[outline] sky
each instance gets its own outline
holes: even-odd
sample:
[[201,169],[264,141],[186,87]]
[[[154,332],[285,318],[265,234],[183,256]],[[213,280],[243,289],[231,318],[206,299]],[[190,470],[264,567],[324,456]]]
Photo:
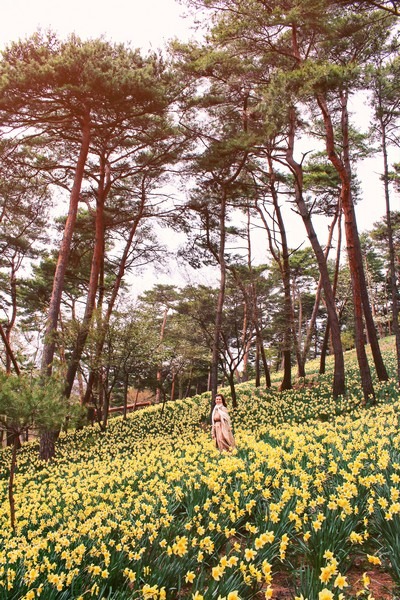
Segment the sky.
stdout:
[[[2,15],[0,22],[0,48],[14,41],[29,36],[39,28],[43,30],[50,29],[63,38],[74,32],[83,39],[88,39],[103,36],[109,41],[129,43],[133,47],[139,47],[145,50],[162,48],[170,38],[176,37],[182,40],[187,40],[196,35],[191,25],[192,19],[184,17],[185,7],[175,0],[98,0],[3,0]],[[385,213],[383,187],[378,178],[383,166],[379,156],[372,159],[365,160],[357,167],[362,189],[362,201],[355,207],[359,232],[370,229]],[[305,237],[304,227],[300,220],[293,218],[288,231],[291,246],[295,248]],[[368,127],[370,116],[368,107],[361,101],[353,107],[355,121],[363,130]],[[399,210],[399,197],[393,199],[391,207],[395,210]],[[392,160],[400,162],[400,156],[393,155]]]
[[142,47],[147,49],[151,45],[155,48],[161,47],[166,40],[174,37],[187,38],[191,35],[188,20],[183,18],[184,7],[175,0],[106,0],[20,0],[3,0],[0,24],[0,35],[1,45],[26,37],[39,28],[45,29],[50,28],[62,37],[74,32],[84,39],[96,37],[103,35],[110,41],[132,43],[133,47]]

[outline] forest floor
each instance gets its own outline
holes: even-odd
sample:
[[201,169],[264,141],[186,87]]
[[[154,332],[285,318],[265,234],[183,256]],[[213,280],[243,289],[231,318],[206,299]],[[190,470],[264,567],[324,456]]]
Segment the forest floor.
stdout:
[[[367,569],[364,564],[356,562],[346,574],[349,587],[345,589],[348,595],[349,591],[352,597],[370,598],[370,600],[399,600],[400,596],[395,594],[395,583],[389,574],[381,571],[369,564]],[[282,572],[274,574],[272,586],[274,600],[293,600],[295,592],[291,583],[291,579],[290,574]],[[370,580],[368,587],[371,596],[363,595],[365,588],[363,582],[363,573],[368,572],[368,576]],[[265,600],[265,589],[256,596],[257,600]]]

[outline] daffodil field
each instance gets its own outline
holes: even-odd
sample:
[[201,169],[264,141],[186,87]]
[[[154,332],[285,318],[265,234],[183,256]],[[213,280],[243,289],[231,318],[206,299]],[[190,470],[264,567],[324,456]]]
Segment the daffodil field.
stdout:
[[[209,414],[209,394],[135,412],[128,419],[114,418],[105,434],[93,427],[60,436],[56,460],[51,464],[39,463],[36,443],[25,445],[19,455],[15,489],[17,527],[14,534],[9,525],[8,485],[9,449],[0,452],[0,598],[10,600],[46,599],[152,599],[226,600],[275,598],[277,581],[288,580],[294,598],[313,600],[372,598],[371,572],[389,573],[393,585],[393,599],[400,584],[400,473],[399,390],[394,379],[384,384],[375,383],[378,402],[371,408],[363,408],[354,355],[347,355],[347,398],[332,401],[329,375],[285,393],[257,388],[249,383],[238,386],[238,408],[233,410],[227,399],[238,447],[230,454],[216,451],[206,424]],[[350,583],[348,574],[355,562],[362,567],[357,590]],[[394,370],[393,346],[387,342],[384,348],[386,365]]]

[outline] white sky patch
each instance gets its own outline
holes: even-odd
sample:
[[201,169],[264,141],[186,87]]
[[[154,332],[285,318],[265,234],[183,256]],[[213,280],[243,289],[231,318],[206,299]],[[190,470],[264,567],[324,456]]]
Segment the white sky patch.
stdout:
[[3,47],[10,42],[29,36],[39,28],[44,30],[50,29],[63,38],[74,32],[83,39],[95,38],[103,35],[109,41],[130,43],[133,47],[152,48],[161,48],[170,38],[189,39],[193,33],[190,27],[190,20],[184,18],[184,7],[175,0],[72,0],[65,1],[53,0],[4,0],[2,6],[2,16],[0,22],[0,46]]

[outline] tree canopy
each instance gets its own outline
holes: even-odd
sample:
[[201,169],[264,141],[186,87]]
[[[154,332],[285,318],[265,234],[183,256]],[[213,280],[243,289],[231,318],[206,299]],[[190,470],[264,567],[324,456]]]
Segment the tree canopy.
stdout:
[[[398,146],[397,41],[397,3],[329,0],[271,2],[232,0],[187,0],[186,4],[210,16],[207,36],[201,42],[172,42],[167,53],[142,53],[125,44],[114,44],[102,38],[85,41],[74,35],[60,41],[54,33],[36,34],[4,49],[0,62],[0,326],[3,369],[8,373],[36,369],[45,379],[54,371],[63,382],[62,393],[98,415],[106,428],[109,407],[120,401],[127,407],[128,389],[147,390],[157,403],[208,388],[214,397],[221,382],[228,382],[235,405],[235,383],[254,375],[258,385],[270,385],[270,370],[283,367],[282,390],[292,387],[294,366],[302,379],[308,358],[320,356],[323,371],[326,352],[334,355],[333,397],[347,394],[342,345],[355,343],[366,404],[375,400],[365,341],[371,344],[373,365],[381,381],[387,377],[377,337],[398,332],[398,274],[397,213],[390,209],[390,197],[397,193],[397,168],[387,157]],[[373,153],[383,157],[382,219],[366,239],[358,233],[355,206],[364,202],[357,175],[358,161]],[[191,275],[183,286],[157,284],[140,295],[134,289],[147,265],[165,272],[172,259]],[[359,131],[352,119],[351,100],[368,94],[373,107],[370,130]],[[297,247],[292,243],[290,215],[295,215],[305,241]],[[183,241],[172,258],[166,247],[166,233]],[[42,432],[50,452],[58,430]],[[211,274],[205,283],[197,276],[206,269]],[[347,256],[340,249],[346,240]]]

